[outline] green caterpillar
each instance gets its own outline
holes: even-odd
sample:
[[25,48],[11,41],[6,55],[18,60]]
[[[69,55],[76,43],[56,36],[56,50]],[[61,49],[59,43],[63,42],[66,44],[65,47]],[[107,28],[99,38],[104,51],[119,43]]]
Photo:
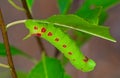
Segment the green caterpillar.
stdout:
[[55,25],[51,24],[42,24],[42,23],[31,20],[27,20],[25,23],[26,28],[30,30],[29,31],[30,33],[23,39],[26,39],[31,36],[34,35],[41,37],[47,40],[48,41],[61,51],[65,56],[66,57],[69,59],[73,66],[80,70],[82,70],[84,72],[88,72],[93,70],[96,65],[96,63],[92,60],[83,55],[82,52],[80,52],[79,48],[71,38],[69,38],[69,36],[61,31],[59,28],[53,26]]

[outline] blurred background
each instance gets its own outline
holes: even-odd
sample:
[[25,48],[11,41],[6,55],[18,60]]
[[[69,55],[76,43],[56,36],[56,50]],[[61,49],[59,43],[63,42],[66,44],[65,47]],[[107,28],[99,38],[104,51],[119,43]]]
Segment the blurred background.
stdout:
[[[120,3],[119,5],[112,7],[108,11],[109,16],[107,20],[104,25],[109,26],[111,30],[110,31],[112,35],[117,41],[117,43],[113,43],[109,41],[101,39],[96,37],[92,37],[82,48],[82,51],[88,56],[92,58],[96,61],[97,65],[94,71],[93,71],[89,73],[82,73],[82,72],[77,70],[69,64],[66,66],[66,70],[68,73],[68,74],[72,75],[73,78],[120,78],[120,37]],[[22,40],[23,38],[28,32],[25,28],[23,24],[22,24],[17,25],[17,26],[9,28],[8,32],[9,40],[10,44],[11,44],[22,50],[32,56],[39,60],[40,58],[40,53],[39,51],[40,49],[35,38],[32,37],[24,41]],[[41,19],[46,18],[52,15],[57,14],[59,13],[56,0],[35,0],[35,3],[33,7],[33,15],[34,19]],[[26,17],[25,13],[22,12],[17,10],[9,4],[7,0],[0,0],[0,7],[2,10],[3,15],[5,23],[7,24],[14,21],[24,19],[26,19]],[[13,59],[16,70],[27,71],[28,71],[35,65],[28,60],[19,56],[14,56]],[[47,50],[48,54],[52,57],[53,56],[55,51],[54,47],[50,44],[46,43],[48,42],[44,40],[42,40],[45,45],[44,45]],[[80,7],[83,2],[83,0],[74,0],[74,4],[73,4],[70,12],[72,13],[73,12],[79,7]],[[3,74],[5,74],[7,78],[11,78],[10,75],[9,70],[1,68],[0,69],[0,78],[4,78],[6,77],[2,77]],[[0,57],[0,62],[2,63],[6,63],[7,65],[7,59],[5,58]],[[0,42],[3,42],[2,36],[0,31]],[[13,0],[19,5],[21,5],[19,1]],[[7,73],[9,74],[6,74]]]

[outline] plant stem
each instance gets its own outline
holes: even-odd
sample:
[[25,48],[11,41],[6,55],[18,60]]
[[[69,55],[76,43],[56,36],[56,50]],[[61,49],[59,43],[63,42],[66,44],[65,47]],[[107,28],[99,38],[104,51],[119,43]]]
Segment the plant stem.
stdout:
[[16,5],[13,0],[8,0],[8,1],[12,6],[21,11],[25,11],[25,9],[20,7],[21,6]]
[[6,50],[7,55],[8,63],[10,67],[11,74],[13,78],[17,78],[17,76],[15,68],[13,63],[12,56],[10,50],[10,48],[8,38],[7,32],[5,26],[2,15],[1,8],[0,10],[0,26],[2,33],[3,38]]
[[18,24],[25,23],[26,20],[20,20],[18,21],[12,22],[6,25],[6,29],[8,29],[8,28]]
[[44,52],[43,51],[42,56],[43,66],[44,70],[45,78],[48,78],[48,76],[46,64],[46,57]]
[[[27,5],[26,0],[21,0],[24,8],[26,11],[25,10],[27,18],[29,19],[33,19],[33,18],[29,10]],[[44,49],[42,41],[39,37],[35,37],[40,47],[42,52],[45,51],[45,47]]]
[[9,65],[4,64],[0,63],[0,67],[9,68],[10,68]]

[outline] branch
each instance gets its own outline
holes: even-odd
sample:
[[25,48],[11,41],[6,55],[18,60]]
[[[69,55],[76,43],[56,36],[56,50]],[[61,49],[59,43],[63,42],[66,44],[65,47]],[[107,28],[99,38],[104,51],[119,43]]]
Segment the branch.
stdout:
[[2,15],[1,8],[0,10],[0,26],[2,33],[3,38],[6,50],[7,55],[8,63],[10,67],[11,74],[13,78],[17,78],[17,76],[15,68],[13,63],[12,56],[10,50],[10,48],[8,38],[7,32],[5,26]]

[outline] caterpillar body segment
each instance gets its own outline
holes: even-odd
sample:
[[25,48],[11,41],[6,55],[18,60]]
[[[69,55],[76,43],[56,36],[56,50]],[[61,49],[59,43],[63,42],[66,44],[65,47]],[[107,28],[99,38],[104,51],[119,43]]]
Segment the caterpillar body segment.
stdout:
[[79,48],[73,40],[66,34],[62,32],[63,31],[58,28],[53,26],[55,25],[51,24],[44,24],[31,20],[27,20],[25,23],[26,28],[29,30],[29,35],[28,35],[23,39],[26,39],[31,36],[34,35],[41,37],[48,41],[63,53],[65,56],[66,57],[70,60],[71,64],[76,68],[83,71],[84,72],[88,72],[93,70],[96,65],[96,63],[91,59],[90,59],[83,55],[83,54],[79,49]]

